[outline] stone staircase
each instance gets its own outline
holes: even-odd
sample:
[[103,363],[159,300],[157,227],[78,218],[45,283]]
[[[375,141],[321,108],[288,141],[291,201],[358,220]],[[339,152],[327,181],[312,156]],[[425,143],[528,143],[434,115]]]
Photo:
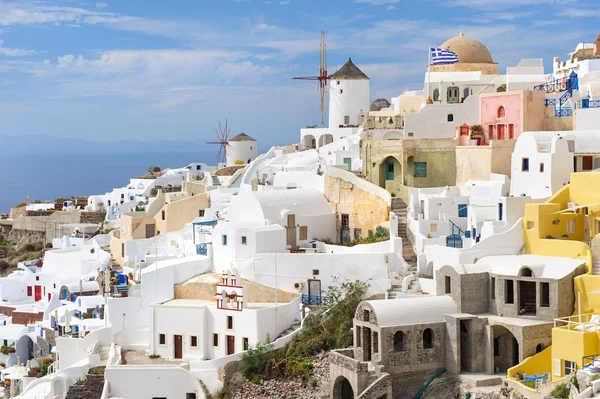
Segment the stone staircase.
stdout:
[[214,176],[213,174],[212,178],[213,182],[213,186],[221,186],[220,180],[219,180],[218,176]]
[[598,256],[595,254],[593,254],[592,261],[592,274],[595,275],[600,275],[600,256]]
[[414,251],[412,244],[409,242],[407,234],[408,223],[407,214],[407,206],[402,199],[396,198],[392,198],[391,210],[398,216],[398,232],[397,230],[398,237],[402,238],[403,248],[403,258],[409,265],[409,271],[416,271],[417,257]]
[[280,334],[276,339],[278,339],[288,335],[297,330],[300,328],[300,323],[296,323],[292,325],[287,329]]

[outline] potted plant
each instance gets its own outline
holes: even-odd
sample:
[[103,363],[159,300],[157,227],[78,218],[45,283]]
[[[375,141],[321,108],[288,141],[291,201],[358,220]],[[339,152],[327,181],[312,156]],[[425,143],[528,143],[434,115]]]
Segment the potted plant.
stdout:
[[128,275],[129,280],[133,280],[133,273],[131,272],[129,272]]

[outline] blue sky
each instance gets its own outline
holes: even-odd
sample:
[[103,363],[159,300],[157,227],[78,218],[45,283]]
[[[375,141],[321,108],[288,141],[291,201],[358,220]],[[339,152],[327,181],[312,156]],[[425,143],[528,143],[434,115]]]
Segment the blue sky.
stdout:
[[298,141],[300,127],[320,122],[318,90],[315,83],[291,81],[293,76],[317,74],[320,30],[326,31],[330,72],[350,57],[371,77],[371,98],[396,96],[406,88],[422,88],[428,47],[438,45],[459,33],[462,26],[466,35],[479,39],[488,46],[501,71],[526,57],[543,57],[546,71],[550,73],[553,56],[564,58],[581,41],[593,42],[598,34],[600,6],[596,0],[202,0],[127,0],[92,2],[76,0],[48,1],[0,1],[0,135],[44,134],[62,138],[77,137],[100,141],[114,141],[123,139],[174,140],[202,140],[213,137],[218,122],[228,117],[234,133],[245,131],[264,144],[284,144]]

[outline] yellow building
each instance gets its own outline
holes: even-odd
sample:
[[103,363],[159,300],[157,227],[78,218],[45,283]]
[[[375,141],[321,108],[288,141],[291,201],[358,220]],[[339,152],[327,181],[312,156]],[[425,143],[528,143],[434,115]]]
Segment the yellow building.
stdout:
[[124,213],[120,219],[120,229],[115,231],[111,238],[110,248],[113,257],[119,265],[123,265],[125,256],[125,242],[129,240],[145,239],[166,233],[178,231],[197,217],[204,216],[204,212],[210,205],[210,200],[208,194],[190,195],[186,192],[167,193],[159,192],[156,199],[149,205],[145,211]]
[[579,368],[588,364],[600,353],[600,274],[600,245],[600,172],[572,173],[570,183],[543,204],[526,204],[523,222],[526,253],[563,257],[585,260],[589,272],[575,278],[575,311],[573,316],[555,320],[552,332],[552,346],[545,351],[527,359],[522,363],[509,370],[508,376],[514,378],[519,371],[529,374],[551,373],[553,381],[561,380]]

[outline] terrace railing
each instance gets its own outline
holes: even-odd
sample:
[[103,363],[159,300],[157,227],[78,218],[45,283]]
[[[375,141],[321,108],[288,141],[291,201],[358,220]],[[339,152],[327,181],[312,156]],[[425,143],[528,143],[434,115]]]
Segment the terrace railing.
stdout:
[[333,305],[333,300],[331,297],[310,295],[302,294],[302,304],[304,305],[315,306],[325,306],[329,307]]

